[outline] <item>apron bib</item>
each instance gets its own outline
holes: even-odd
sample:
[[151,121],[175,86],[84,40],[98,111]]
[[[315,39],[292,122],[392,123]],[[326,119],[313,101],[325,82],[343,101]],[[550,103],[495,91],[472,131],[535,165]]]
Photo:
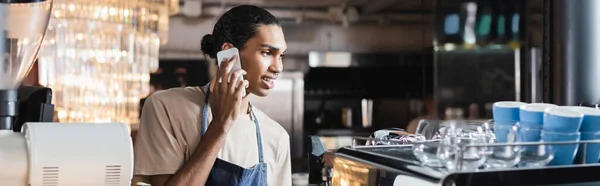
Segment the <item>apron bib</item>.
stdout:
[[[251,168],[247,169],[221,159],[217,158],[210,173],[205,185],[208,186],[267,186],[267,165],[263,159],[263,153],[261,135],[258,120],[252,109],[251,110],[252,117],[256,128],[257,143],[259,159],[259,163]],[[205,87],[205,101],[202,119],[202,129],[201,136],[204,136],[208,124],[209,92],[210,82]],[[253,106],[249,105],[250,109]]]

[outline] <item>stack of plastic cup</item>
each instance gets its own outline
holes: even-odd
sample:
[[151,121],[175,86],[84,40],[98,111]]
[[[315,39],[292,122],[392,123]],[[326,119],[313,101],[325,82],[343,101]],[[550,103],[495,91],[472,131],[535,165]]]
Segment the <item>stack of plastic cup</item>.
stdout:
[[541,131],[543,126],[544,110],[551,108],[557,108],[558,106],[553,104],[543,103],[533,103],[525,105],[520,107],[520,119],[518,129],[519,127],[519,135],[523,142],[537,142],[541,140]]
[[[503,101],[501,102],[497,102],[493,104],[493,122],[487,122],[487,124],[492,124],[493,126],[494,138],[493,143],[512,143],[516,141],[515,134],[516,128],[515,128],[519,120],[519,107],[527,103],[512,101]],[[498,146],[496,147],[491,147],[487,149],[488,157],[487,156],[486,168],[506,168],[515,166],[520,160],[520,155],[518,152],[518,147],[512,146]]]
[[[520,107],[520,120],[517,126],[517,142],[541,142],[541,135],[543,124],[544,112],[546,109],[559,107],[557,105],[545,103],[531,103]],[[552,160],[553,154],[548,146],[542,145],[531,145],[525,146],[521,149],[521,161],[518,166],[525,167],[537,167],[544,166]]]
[[513,127],[519,120],[519,108],[528,103],[513,101],[500,101],[502,102],[497,102],[493,104],[493,116],[494,124],[493,126],[494,130],[494,134],[496,138],[495,142],[504,143],[509,142],[508,135]]
[[[565,108],[570,108],[576,110],[580,112],[584,115],[581,126],[579,130],[581,134],[581,140],[600,140],[600,110],[595,109],[593,108],[577,106],[570,106]],[[580,145],[575,159],[575,163],[598,163],[600,159],[600,143],[588,143],[587,145],[581,144]],[[585,154],[585,161],[584,158],[584,152]],[[585,152],[583,151],[585,147]]]
[[519,120],[520,125],[532,126],[539,127],[537,126],[542,127],[544,114],[544,111],[549,108],[555,108],[560,106],[558,106],[553,104],[545,103],[530,103],[532,104],[527,104],[520,107],[519,114],[520,115]]
[[[581,135],[580,130],[584,115],[580,112],[571,108],[565,107],[546,108],[543,120],[543,125],[541,135],[542,141],[547,142],[567,142],[571,141],[576,142],[580,140]],[[555,155],[549,165],[570,165],[574,163],[574,159],[578,148],[578,144],[559,144],[555,145],[549,145]]]

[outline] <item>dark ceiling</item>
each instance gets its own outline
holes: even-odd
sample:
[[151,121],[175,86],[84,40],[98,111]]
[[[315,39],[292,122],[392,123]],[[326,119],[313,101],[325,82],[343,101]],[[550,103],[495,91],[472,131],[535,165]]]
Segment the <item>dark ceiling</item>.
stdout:
[[[436,2],[441,0],[181,0],[184,5],[186,1],[201,1],[203,9],[214,7],[231,7],[243,4],[253,4],[272,10],[288,12],[295,11],[298,15],[305,11],[311,11],[311,13],[324,14],[335,17],[331,19],[319,19],[325,16],[312,16],[313,21],[318,21],[341,22],[340,17],[349,16],[354,23],[368,22],[407,23],[432,23],[433,17],[433,9]],[[529,22],[535,24],[541,23],[541,15],[543,0],[526,0],[529,12]],[[215,16],[213,15],[203,15],[204,16]],[[310,20],[310,17],[303,20]],[[315,15],[309,13],[306,15]]]

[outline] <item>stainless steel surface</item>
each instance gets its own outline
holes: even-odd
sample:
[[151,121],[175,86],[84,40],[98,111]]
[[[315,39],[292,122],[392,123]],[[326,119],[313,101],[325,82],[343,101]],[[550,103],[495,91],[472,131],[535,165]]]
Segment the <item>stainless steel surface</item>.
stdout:
[[515,57],[514,61],[515,71],[515,75],[514,79],[515,83],[515,95],[516,101],[520,101],[522,100],[521,95],[521,64],[520,49],[516,49],[514,52],[514,57]]
[[583,103],[594,104],[600,102],[600,51],[600,10],[600,1],[596,0],[548,0],[544,3],[549,3],[545,9],[544,46],[545,44],[545,65],[549,67],[546,71],[545,77],[548,78],[548,95],[545,96],[546,102],[562,105],[576,105]]
[[542,100],[542,84],[543,82],[541,76],[541,66],[542,58],[541,54],[542,54],[541,50],[538,48],[532,48],[531,51],[530,67],[531,87],[531,101],[534,102],[541,102]]
[[254,96],[250,98],[251,103],[281,125],[287,131],[290,136],[291,149],[292,157],[302,157],[304,150],[303,132],[304,92],[304,81],[302,72],[283,72],[276,81],[276,85],[267,97],[263,98]]
[[353,141],[353,137],[349,135],[345,136],[321,136],[319,137],[324,147],[328,150],[334,149],[338,149],[345,146],[349,146],[352,145]]
[[364,128],[368,128],[372,126],[373,118],[373,100],[371,99],[365,99],[361,100],[361,111],[362,115],[361,115],[363,119],[362,120],[362,127]]
[[[353,185],[376,186],[388,186],[415,185],[424,186],[441,185],[437,183],[421,179],[410,175],[397,169],[381,164],[370,162],[370,161],[341,153],[335,153],[335,158],[333,168],[332,185]],[[350,184],[347,182],[353,183],[355,184]]]
[[[342,165],[334,166],[334,181],[338,170],[336,167],[341,167],[345,166],[350,167],[351,163],[356,163],[364,167],[370,167],[366,172],[378,171],[388,176],[392,175],[398,183],[407,184],[404,182],[399,182],[401,178],[414,179],[424,184],[443,185],[451,184],[459,186],[462,185],[486,185],[513,185],[517,184],[528,185],[591,185],[600,183],[598,176],[586,174],[600,169],[600,164],[557,166],[551,166],[540,168],[509,168],[471,171],[457,171],[451,172],[440,169],[422,166],[412,154],[411,145],[397,145],[375,146],[354,145],[354,146],[339,149],[335,154],[336,159],[342,159],[347,162],[333,162]],[[600,143],[600,140],[592,141],[570,142],[557,142],[543,143],[549,145]],[[542,143],[517,143],[515,144],[497,144],[487,145],[487,147],[494,146],[502,146],[539,145]],[[367,138],[355,138],[362,141]],[[380,183],[376,185],[393,185]],[[407,150],[396,150],[405,148]],[[343,171],[347,171],[346,167]]]

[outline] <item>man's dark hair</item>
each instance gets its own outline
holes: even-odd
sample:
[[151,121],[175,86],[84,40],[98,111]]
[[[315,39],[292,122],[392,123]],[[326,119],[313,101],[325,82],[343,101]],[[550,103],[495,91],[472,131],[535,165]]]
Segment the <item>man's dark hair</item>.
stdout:
[[241,5],[231,9],[222,15],[218,20],[214,27],[212,34],[207,34],[202,38],[201,47],[202,52],[215,60],[217,52],[221,51],[221,46],[225,43],[232,43],[234,47],[243,50],[247,41],[252,37],[256,36],[258,27],[260,24],[267,25],[281,25],[278,19],[270,13],[264,9],[253,5]]

